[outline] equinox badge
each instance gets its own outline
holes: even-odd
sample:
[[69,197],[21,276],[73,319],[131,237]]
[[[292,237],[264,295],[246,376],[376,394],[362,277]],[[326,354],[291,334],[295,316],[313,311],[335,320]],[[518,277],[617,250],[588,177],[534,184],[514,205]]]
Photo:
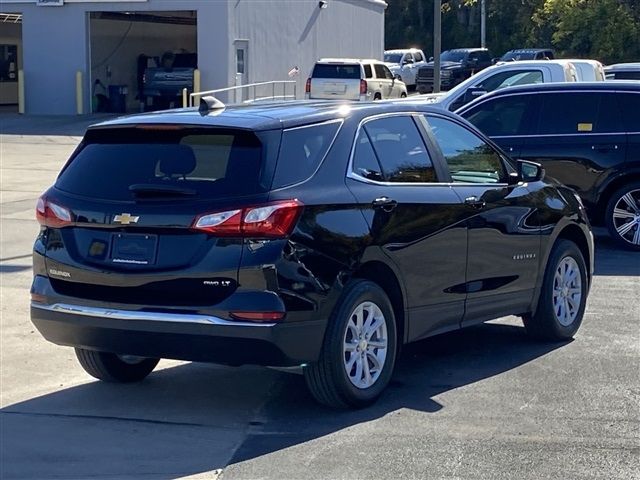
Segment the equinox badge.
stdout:
[[127,213],[123,213],[114,216],[113,221],[119,223],[123,225],[127,225],[133,223],[137,223],[140,217],[138,216],[132,216],[131,214]]

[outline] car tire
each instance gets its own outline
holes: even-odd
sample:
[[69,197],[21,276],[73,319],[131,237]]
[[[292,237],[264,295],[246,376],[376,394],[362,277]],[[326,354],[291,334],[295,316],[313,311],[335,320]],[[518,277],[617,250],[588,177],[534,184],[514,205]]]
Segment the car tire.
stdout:
[[376,93],[374,96],[373,100],[376,101],[378,101],[382,99],[381,95],[380,93]]
[[406,98],[407,96],[407,94],[403,92],[400,94],[400,98]]
[[397,348],[396,327],[393,309],[388,297],[377,284],[366,280],[355,280],[347,286],[329,320],[322,349],[318,361],[305,367],[303,371],[307,386],[316,400],[325,405],[335,408],[362,408],[374,403],[388,384],[392,376]]
[[528,334],[536,338],[553,341],[563,341],[573,338],[581,324],[584,314],[589,287],[585,259],[576,244],[568,240],[560,239],[554,246],[550,254],[545,270],[542,288],[535,314],[528,314],[523,316],[524,325]]
[[80,348],[75,348],[76,355],[80,364],[88,374],[102,381],[116,383],[124,383],[137,382],[142,380],[150,374],[158,363],[160,359],[122,356],[113,353],[93,351]]
[[607,204],[605,215],[606,226],[612,239],[619,245],[633,250],[640,251],[640,182],[631,182],[613,193]]

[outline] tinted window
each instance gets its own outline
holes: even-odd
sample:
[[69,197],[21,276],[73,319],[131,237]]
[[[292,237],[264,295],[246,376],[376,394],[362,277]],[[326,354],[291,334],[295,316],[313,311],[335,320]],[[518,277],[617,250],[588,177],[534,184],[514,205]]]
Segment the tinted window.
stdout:
[[426,117],[436,140],[447,162],[453,182],[478,183],[497,183],[505,181],[506,176],[500,155],[479,137],[465,128],[447,119],[431,116]]
[[368,78],[373,78],[373,76],[372,69],[370,64],[365,64],[363,65],[365,74],[365,78],[370,79]]
[[384,65],[380,64],[374,64],[373,66],[375,71],[376,77],[379,78],[386,78],[384,67]]
[[462,62],[466,56],[466,51],[452,50],[450,51],[446,51],[441,54],[441,61],[443,62],[447,61],[454,62]]
[[537,70],[519,70],[517,71],[512,71],[499,73],[489,77],[482,81],[478,86],[483,88],[487,91],[491,91],[505,87],[518,85],[543,83],[543,76],[541,71]]
[[612,74],[607,74],[607,79],[626,80],[640,80],[640,71],[631,71],[627,72],[616,72]]
[[640,93],[619,93],[617,96],[622,106],[623,116],[623,121],[627,132],[640,132]]
[[316,171],[331,145],[340,125],[339,121],[325,124],[285,130],[283,133],[279,156],[275,174],[273,188],[277,188],[300,182],[307,179]]
[[382,67],[384,72],[385,78],[390,79],[390,80],[394,78],[393,75],[389,69],[386,65],[383,65]]
[[504,136],[515,135],[525,133],[525,115],[531,98],[528,94],[521,96],[509,96],[494,98],[484,102],[462,115],[486,135],[491,137],[496,136]]
[[415,62],[419,62],[424,61],[424,58],[422,54],[418,52],[415,52],[414,55]]
[[563,92],[543,95],[538,125],[538,134],[571,134],[621,132],[620,114],[614,94],[608,93],[583,93]]
[[483,51],[479,53],[479,57],[480,61],[485,62],[489,62],[491,61],[491,57],[490,53],[486,51]]
[[353,159],[353,172],[362,177],[373,180],[383,181],[382,169],[378,161],[368,136],[365,130],[361,130],[356,141]]
[[348,65],[340,64],[316,64],[312,74],[312,78],[327,78],[350,79],[360,79],[361,75],[360,64],[354,64]]
[[421,136],[413,119],[408,116],[395,116],[367,122],[364,127],[383,171],[383,175],[386,181],[395,182],[436,182],[436,177],[432,164]]
[[265,189],[259,185],[262,162],[262,149],[260,141],[252,134],[232,131],[212,133],[196,129],[173,131],[141,131],[137,129],[114,129],[87,134],[87,144],[62,172],[56,183],[56,187],[64,191],[82,196],[115,200],[130,200],[141,196],[182,197],[186,196],[225,197],[257,193]]

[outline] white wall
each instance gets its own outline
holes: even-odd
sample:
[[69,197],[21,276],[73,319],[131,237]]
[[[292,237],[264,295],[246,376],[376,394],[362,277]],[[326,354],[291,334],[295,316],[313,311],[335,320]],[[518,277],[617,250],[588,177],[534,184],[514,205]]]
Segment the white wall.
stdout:
[[[323,57],[382,58],[384,47],[384,2],[364,0],[328,0],[326,9],[320,9],[318,0],[272,0],[265,2],[250,0],[235,0],[230,8],[231,22],[230,40],[248,40],[249,72],[249,82],[277,80],[288,80],[287,73],[296,65],[300,70],[297,87],[299,98],[303,95],[305,82],[316,60]],[[231,85],[235,79],[235,54],[232,47],[229,52],[230,74],[227,80]]]
[[[104,19],[91,19],[90,23],[91,45],[91,84],[98,78],[105,86],[112,85],[128,85],[127,105],[129,110],[135,110],[138,106],[137,93],[137,55],[144,54],[151,56],[161,56],[164,51],[172,51],[177,52],[183,49],[189,52],[197,52],[197,38],[195,26],[154,23],[132,22]],[[108,76],[108,68],[111,72],[111,77]]]

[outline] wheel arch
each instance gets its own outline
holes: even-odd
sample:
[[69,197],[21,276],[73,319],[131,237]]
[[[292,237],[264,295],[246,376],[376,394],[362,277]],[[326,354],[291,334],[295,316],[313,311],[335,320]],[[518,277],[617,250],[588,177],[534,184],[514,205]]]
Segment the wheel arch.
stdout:
[[613,193],[626,184],[633,182],[640,182],[640,164],[633,169],[634,170],[624,172],[609,181],[601,190],[598,199],[593,217],[593,222],[599,224],[604,224],[605,220],[606,207]]
[[352,278],[356,278],[369,280],[380,286],[385,292],[390,300],[397,320],[396,323],[398,342],[398,347],[405,343],[408,331],[405,296],[400,282],[396,274],[393,269],[383,262],[378,260],[371,260],[359,266],[357,270],[353,272]]

